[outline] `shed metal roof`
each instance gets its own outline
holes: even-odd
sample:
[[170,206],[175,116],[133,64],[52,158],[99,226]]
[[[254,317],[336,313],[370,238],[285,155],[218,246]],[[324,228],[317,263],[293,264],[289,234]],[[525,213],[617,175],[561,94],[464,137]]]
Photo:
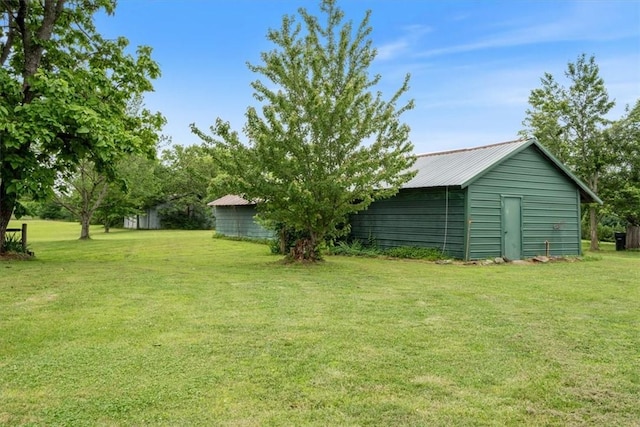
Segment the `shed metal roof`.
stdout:
[[466,149],[426,154],[417,156],[413,168],[418,171],[411,180],[402,186],[402,188],[458,187],[465,188],[483,175],[499,163],[532,145],[538,148],[542,154],[580,188],[582,202],[592,202],[603,203],[598,197],[535,139],[521,139],[517,140]]
[[466,149],[418,155],[413,167],[418,172],[411,180],[402,186],[402,188],[413,188],[459,186],[464,188],[482,173],[528,143],[528,140],[519,140],[502,143]]
[[251,205],[255,205],[255,202],[248,201],[240,196],[236,195],[229,194],[215,200],[206,204],[209,206],[232,206]]

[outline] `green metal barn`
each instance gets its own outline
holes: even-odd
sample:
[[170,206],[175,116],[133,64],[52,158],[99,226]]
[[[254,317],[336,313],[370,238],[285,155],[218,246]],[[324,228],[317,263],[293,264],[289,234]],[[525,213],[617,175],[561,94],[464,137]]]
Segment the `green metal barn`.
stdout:
[[411,246],[438,248],[456,258],[468,260],[502,257],[512,260],[547,254],[553,256],[581,254],[581,203],[603,203],[594,193],[533,138],[467,149],[418,156],[414,168],[418,170],[416,176],[391,198],[374,202],[368,209],[351,216],[352,236],[363,241],[371,241],[380,247]]
[[255,221],[256,208],[256,204],[239,196],[233,195],[226,195],[207,204],[213,208],[216,224],[216,234],[234,237],[243,237],[253,239],[264,239],[273,238],[274,234],[273,231],[267,230]]

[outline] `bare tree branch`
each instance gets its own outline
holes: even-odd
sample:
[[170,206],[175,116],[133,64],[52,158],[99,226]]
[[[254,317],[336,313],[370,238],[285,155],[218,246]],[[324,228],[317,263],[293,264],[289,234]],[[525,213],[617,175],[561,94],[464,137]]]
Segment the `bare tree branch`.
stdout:
[[93,216],[94,212],[101,206],[103,201],[106,196],[108,189],[108,184],[103,182],[103,186],[98,196],[88,211],[90,217]]
[[76,216],[80,216],[79,211],[71,204],[64,201],[58,194],[54,194],[54,202],[59,205],[66,209]]

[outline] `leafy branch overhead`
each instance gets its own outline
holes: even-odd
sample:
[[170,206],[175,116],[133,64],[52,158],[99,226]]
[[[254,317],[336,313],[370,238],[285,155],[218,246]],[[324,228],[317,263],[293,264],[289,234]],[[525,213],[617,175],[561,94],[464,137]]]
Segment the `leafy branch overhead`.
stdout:
[[400,186],[412,177],[410,168],[414,161],[408,126],[401,121],[402,114],[413,107],[413,101],[401,101],[409,87],[409,75],[387,101],[376,88],[382,79],[380,75],[369,76],[369,71],[376,54],[370,38],[369,12],[358,26],[344,19],[344,14],[332,0],[325,0],[320,5],[323,21],[300,8],[297,16],[283,16],[281,28],[268,30],[267,37],[275,46],[273,50],[261,53],[262,64],[248,64],[249,69],[262,77],[251,83],[255,97],[262,107],[248,107],[243,133],[247,140],[245,145],[237,131],[232,130],[228,122],[218,118],[209,135],[192,125],[192,130],[211,147],[224,178],[223,187],[248,199],[263,201],[258,207],[261,220],[272,227],[283,226],[304,236],[297,244],[303,249],[295,255],[299,258],[317,259],[319,246],[325,240],[348,233],[348,215],[366,208],[373,200],[394,195]]

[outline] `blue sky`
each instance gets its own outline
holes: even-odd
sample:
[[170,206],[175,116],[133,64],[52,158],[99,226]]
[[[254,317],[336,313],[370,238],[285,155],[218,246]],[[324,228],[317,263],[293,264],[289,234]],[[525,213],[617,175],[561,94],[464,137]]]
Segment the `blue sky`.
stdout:
[[[379,53],[370,72],[382,74],[380,89],[387,98],[399,87],[405,74],[411,73],[411,87],[407,97],[415,100],[416,108],[402,116],[410,128],[416,154],[482,145],[516,139],[521,128],[531,90],[540,86],[540,76],[549,71],[561,81],[568,62],[574,62],[581,53],[595,56],[610,96],[617,104],[610,117],[617,120],[624,112],[624,107],[640,98],[640,0],[526,1],[338,0],[347,18],[359,24],[366,10],[371,10],[372,40]],[[163,132],[172,138],[173,143],[188,145],[201,142],[189,129],[190,122],[205,130],[219,117],[230,122],[237,131],[241,130],[247,105],[259,106],[252,96],[250,82],[260,77],[247,69],[246,62],[259,63],[260,52],[274,48],[266,38],[268,28],[279,28],[283,14],[296,14],[300,6],[316,14],[319,1],[296,0],[119,0],[115,16],[98,18],[98,30],[108,37],[125,36],[135,45],[151,45],[154,50],[153,58],[161,65],[162,77],[155,81],[155,92],[146,96],[146,107],[163,113],[169,121]]]

